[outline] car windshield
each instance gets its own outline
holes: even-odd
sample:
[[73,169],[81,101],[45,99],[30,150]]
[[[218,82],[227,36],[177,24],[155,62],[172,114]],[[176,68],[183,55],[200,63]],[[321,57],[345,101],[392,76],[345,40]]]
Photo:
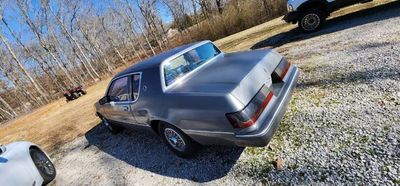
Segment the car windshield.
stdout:
[[164,65],[164,77],[166,86],[170,85],[186,74],[194,70],[202,65],[210,59],[222,52],[219,49],[211,43],[207,43],[200,46],[181,55],[171,60]]

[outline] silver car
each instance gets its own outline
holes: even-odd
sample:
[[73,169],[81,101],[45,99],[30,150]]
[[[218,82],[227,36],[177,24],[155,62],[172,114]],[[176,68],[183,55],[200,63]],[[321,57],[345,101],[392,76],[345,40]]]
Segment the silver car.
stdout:
[[279,54],[272,50],[259,50],[230,53],[222,53],[211,41],[203,41],[182,46],[158,55],[130,67],[115,76],[111,81],[107,89],[105,96],[96,103],[96,113],[111,132],[115,133],[124,127],[132,127],[152,129],[160,136],[171,151],[182,157],[192,156],[196,149],[196,144],[207,145],[265,146],[269,143],[283,116],[297,82],[299,71],[296,66],[292,65]]

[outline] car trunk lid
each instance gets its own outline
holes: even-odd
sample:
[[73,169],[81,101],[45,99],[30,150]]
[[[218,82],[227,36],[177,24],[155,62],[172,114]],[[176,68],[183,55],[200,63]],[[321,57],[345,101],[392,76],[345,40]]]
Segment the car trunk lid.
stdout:
[[265,83],[268,87],[272,84],[271,74],[279,63],[282,57],[271,50],[256,50],[254,51],[247,51],[224,54],[217,57],[208,63],[204,64],[205,66],[189,76],[180,84],[169,89],[168,92],[181,93],[222,93],[226,94],[229,93],[240,101],[244,106],[248,103]]

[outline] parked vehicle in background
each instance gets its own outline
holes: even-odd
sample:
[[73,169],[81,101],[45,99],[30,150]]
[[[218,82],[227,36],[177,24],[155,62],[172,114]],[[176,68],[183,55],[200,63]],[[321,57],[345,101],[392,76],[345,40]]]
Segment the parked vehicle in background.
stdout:
[[103,124],[113,133],[126,126],[144,127],[154,130],[163,140],[170,150],[182,157],[192,156],[196,149],[196,144],[209,145],[215,144],[245,146],[265,146],[269,143],[283,116],[292,93],[296,85],[299,72],[298,68],[273,50],[259,50],[230,53],[222,53],[211,41],[204,41],[179,47],[148,59],[129,68],[115,76],[111,81],[104,97],[95,104],[97,115],[103,120]]
[[67,102],[71,101],[78,98],[83,95],[86,95],[87,92],[84,90],[82,86],[79,86],[75,87],[68,89],[64,92],[64,97],[65,97]]
[[286,22],[295,24],[298,23],[299,27],[305,32],[312,32],[317,31],[321,28],[324,23],[326,19],[330,14],[332,12],[341,8],[355,4],[360,3],[365,3],[373,0],[288,0],[287,5],[288,12],[283,18]]
[[36,186],[45,185],[49,183],[55,179],[56,174],[56,170],[53,164],[50,159],[43,150],[41,150],[39,146],[30,142],[14,142],[7,145],[0,145],[0,184],[3,185],[17,186],[18,185],[32,185]]

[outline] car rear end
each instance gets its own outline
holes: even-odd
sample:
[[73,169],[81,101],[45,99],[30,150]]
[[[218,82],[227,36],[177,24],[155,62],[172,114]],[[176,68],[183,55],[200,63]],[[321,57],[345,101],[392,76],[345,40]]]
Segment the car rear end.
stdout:
[[[280,122],[283,117],[292,94],[296,86],[299,73],[297,66],[291,64],[284,58],[275,52],[271,51],[247,76],[231,94],[244,104],[244,107],[237,111],[236,112],[226,113],[226,117],[235,130],[234,135],[234,143],[239,146],[266,146],[269,142],[278,127]],[[255,91],[251,90],[253,89],[258,89]],[[260,72],[262,68],[263,73]]]

